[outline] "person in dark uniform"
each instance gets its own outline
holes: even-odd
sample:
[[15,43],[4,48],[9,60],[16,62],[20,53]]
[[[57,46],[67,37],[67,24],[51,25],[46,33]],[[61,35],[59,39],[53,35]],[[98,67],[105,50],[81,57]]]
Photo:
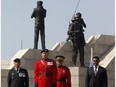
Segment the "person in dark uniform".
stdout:
[[86,87],[108,87],[108,80],[107,73],[106,69],[99,65],[99,57],[98,56],[94,56],[93,59],[93,66],[87,69],[86,75],[85,86]]
[[71,39],[73,45],[72,58],[73,65],[76,66],[76,63],[78,51],[79,51],[80,55],[80,66],[82,67],[86,66],[84,64],[84,49],[85,43],[84,32],[83,34],[84,30],[83,27],[87,28],[86,27],[86,24],[85,24],[83,19],[81,18],[82,16],[79,12],[78,14],[77,12],[76,17],[75,16],[72,20],[71,26],[70,24],[70,29],[68,31],[68,35],[70,35],[70,39]]
[[29,87],[29,79],[27,70],[20,67],[21,63],[20,59],[18,58],[17,57],[14,61],[14,66],[10,71],[9,69],[8,78],[7,76],[8,87]]
[[71,76],[69,68],[65,66],[63,66],[63,62],[65,58],[64,56],[60,55],[59,55],[54,58],[56,58],[57,70],[58,74],[57,72],[57,80],[56,87],[71,87]]
[[34,49],[38,49],[38,45],[39,33],[40,32],[41,37],[41,41],[42,49],[43,49],[47,48],[45,46],[45,27],[44,20],[46,16],[46,9],[44,9],[42,5],[44,3],[41,1],[37,1],[37,8],[34,8],[34,10],[31,16],[32,19],[34,16],[35,20],[35,27],[34,40]]

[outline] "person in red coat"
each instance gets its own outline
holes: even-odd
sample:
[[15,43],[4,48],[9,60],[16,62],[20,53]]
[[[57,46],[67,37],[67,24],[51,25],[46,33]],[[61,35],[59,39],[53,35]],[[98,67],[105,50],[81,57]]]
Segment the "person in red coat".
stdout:
[[41,53],[42,59],[36,61],[34,67],[34,77],[35,87],[55,87],[56,83],[57,75],[57,69],[56,62],[53,60],[48,58],[49,52],[49,50],[47,49],[45,49],[41,51]]
[[65,58],[64,56],[60,55],[59,55],[54,58],[56,58],[57,70],[57,80],[56,87],[71,87],[71,76],[70,71],[68,67],[62,65]]

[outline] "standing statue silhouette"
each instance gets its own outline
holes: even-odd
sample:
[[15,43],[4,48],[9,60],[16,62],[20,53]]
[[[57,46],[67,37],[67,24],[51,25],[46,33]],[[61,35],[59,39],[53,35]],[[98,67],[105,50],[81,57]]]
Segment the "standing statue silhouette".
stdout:
[[77,17],[73,17],[72,22],[69,26],[68,32],[69,38],[68,36],[67,41],[70,39],[73,45],[72,58],[73,65],[76,66],[76,63],[78,51],[79,51],[80,55],[80,66],[82,67],[86,66],[84,64],[84,52],[85,40],[84,35],[83,31],[84,33],[83,27],[87,28],[86,27],[86,25],[84,21],[81,17],[82,17],[81,13],[77,13],[76,16]]
[[42,49],[45,49],[46,48],[45,43],[45,25],[44,20],[46,16],[46,9],[44,9],[42,5],[44,3],[41,1],[37,1],[37,8],[34,8],[34,10],[31,16],[32,19],[34,16],[35,20],[35,26],[34,39],[34,49],[38,49],[38,45],[39,35],[39,31],[41,36],[41,41]]

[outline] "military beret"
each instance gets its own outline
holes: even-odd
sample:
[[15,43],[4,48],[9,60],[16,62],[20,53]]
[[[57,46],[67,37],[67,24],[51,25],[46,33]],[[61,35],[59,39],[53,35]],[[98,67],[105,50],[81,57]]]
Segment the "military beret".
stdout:
[[58,60],[62,61],[66,58],[64,56],[60,55],[59,55],[55,57],[57,61]]
[[14,62],[20,62],[20,60],[21,59],[18,58],[14,59]]
[[49,50],[48,49],[44,49],[40,52],[42,53],[45,52],[49,52]]

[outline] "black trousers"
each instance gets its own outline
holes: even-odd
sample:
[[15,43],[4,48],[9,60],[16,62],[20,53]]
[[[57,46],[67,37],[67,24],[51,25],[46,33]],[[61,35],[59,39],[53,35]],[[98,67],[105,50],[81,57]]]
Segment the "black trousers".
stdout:
[[45,46],[45,32],[44,23],[41,24],[37,23],[35,25],[34,40],[34,49],[38,49],[38,45],[39,35],[40,32],[41,40],[42,49],[43,49],[47,48]]
[[72,57],[72,61],[75,66],[76,66],[76,63],[78,52],[81,54],[79,56],[80,60],[79,58],[81,66],[85,65],[84,64],[84,46],[81,44],[79,44],[75,42],[73,42],[73,46]]

